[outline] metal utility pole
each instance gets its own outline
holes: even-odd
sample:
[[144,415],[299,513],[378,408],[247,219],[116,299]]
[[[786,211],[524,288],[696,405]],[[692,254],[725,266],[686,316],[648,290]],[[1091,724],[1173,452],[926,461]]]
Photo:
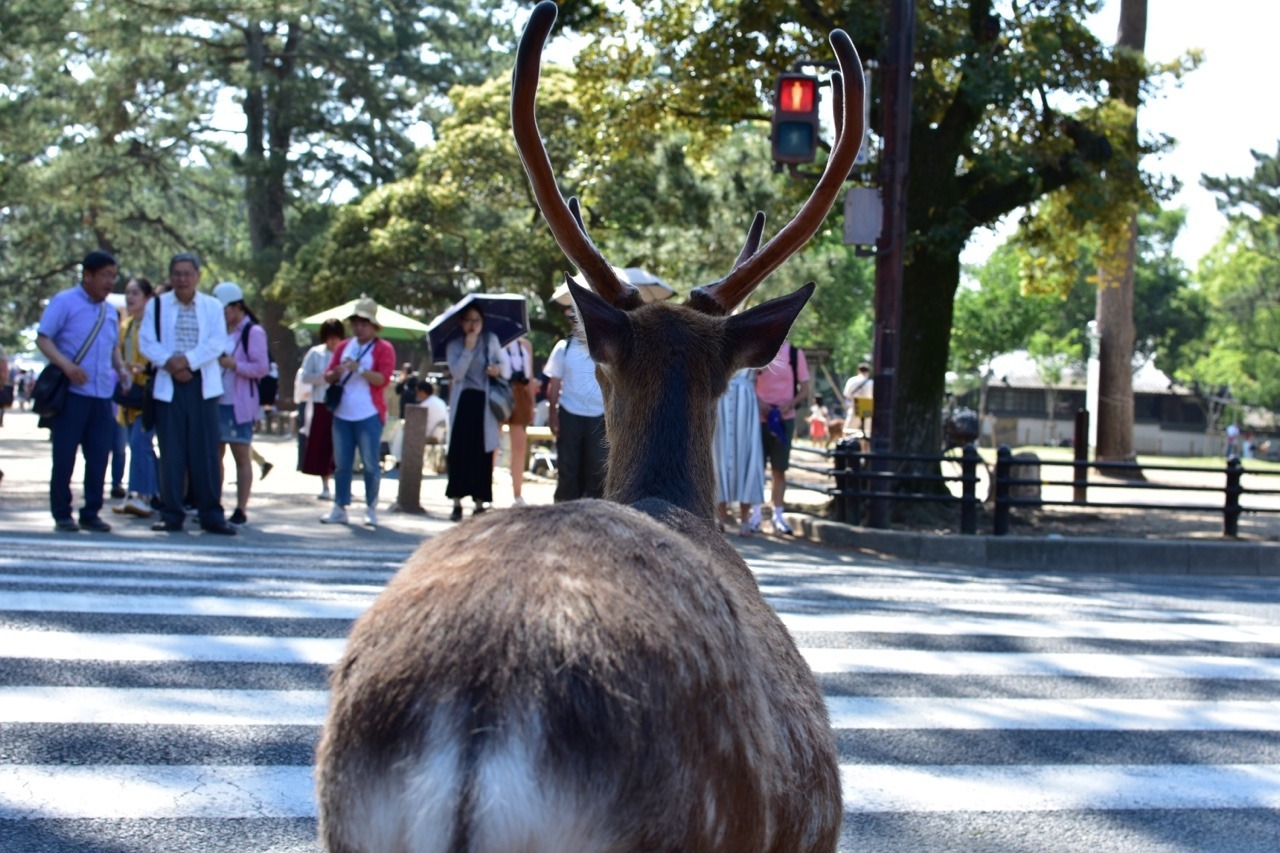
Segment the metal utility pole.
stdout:
[[[886,472],[893,467],[887,459],[877,458],[894,451],[896,372],[899,363],[902,289],[906,235],[906,205],[912,107],[911,102],[914,47],[915,0],[890,0],[889,36],[882,77],[883,148],[880,181],[883,191],[884,216],[882,233],[877,245],[875,292],[875,323],[872,437],[872,470]],[[872,500],[869,520],[873,528],[889,528],[890,501]],[[888,483],[882,479],[876,481],[876,491],[888,491]]]

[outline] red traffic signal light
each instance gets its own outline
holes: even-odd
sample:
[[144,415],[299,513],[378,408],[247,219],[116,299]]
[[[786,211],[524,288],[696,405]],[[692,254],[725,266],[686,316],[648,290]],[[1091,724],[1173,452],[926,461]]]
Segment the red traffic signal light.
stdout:
[[780,163],[796,164],[811,162],[815,159],[820,125],[818,110],[819,105],[818,78],[812,75],[785,73],[779,76],[775,85],[771,140],[773,160]]

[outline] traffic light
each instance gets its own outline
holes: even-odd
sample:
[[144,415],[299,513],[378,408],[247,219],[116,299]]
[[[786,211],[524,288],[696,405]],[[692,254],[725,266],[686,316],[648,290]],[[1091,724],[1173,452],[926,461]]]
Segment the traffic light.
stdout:
[[795,73],[783,73],[776,82],[771,136],[773,161],[780,163],[795,164],[812,162],[816,155],[820,127],[819,112],[818,77]]

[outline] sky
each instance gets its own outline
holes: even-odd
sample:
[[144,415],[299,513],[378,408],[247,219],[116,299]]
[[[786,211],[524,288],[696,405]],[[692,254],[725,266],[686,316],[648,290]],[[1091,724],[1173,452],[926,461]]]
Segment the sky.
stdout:
[[[1187,222],[1174,250],[1192,271],[1227,227],[1210,193],[1199,185],[1201,174],[1250,176],[1255,168],[1250,149],[1274,156],[1280,139],[1280,100],[1270,59],[1275,49],[1275,30],[1280,21],[1280,3],[1275,0],[1148,0],[1147,58],[1157,61],[1169,61],[1195,47],[1203,52],[1202,66],[1185,76],[1179,88],[1168,87],[1139,109],[1139,132],[1171,134],[1178,142],[1176,149],[1165,155],[1146,159],[1143,165],[1150,171],[1178,178],[1183,187],[1168,205],[1188,208]],[[1107,44],[1115,42],[1120,0],[1108,0],[1090,25]],[[962,259],[970,264],[980,262],[1003,238],[1003,233],[976,233]]]

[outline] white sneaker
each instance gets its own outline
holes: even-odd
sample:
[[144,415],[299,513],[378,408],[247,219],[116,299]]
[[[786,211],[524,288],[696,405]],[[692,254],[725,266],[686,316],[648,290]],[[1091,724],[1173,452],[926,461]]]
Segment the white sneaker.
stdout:
[[315,497],[320,501],[332,501],[332,495],[330,490],[325,489]]
[[761,529],[762,519],[761,508],[759,504],[753,505],[749,521],[750,528],[753,532],[757,532]]
[[378,524],[376,510],[374,507],[371,506],[366,508],[364,515],[364,525],[369,527],[376,528]]
[[345,508],[335,505],[327,515],[321,517],[320,522],[323,524],[348,524],[348,517]]
[[122,512],[142,518],[150,518],[153,514],[150,504],[135,495],[126,499],[122,505]]
[[781,512],[775,511],[772,520],[772,526],[775,534],[784,535],[794,535],[794,531],[785,520]]
[[522,506],[526,505],[526,501],[524,500],[522,496],[517,496],[513,499],[512,506]]

